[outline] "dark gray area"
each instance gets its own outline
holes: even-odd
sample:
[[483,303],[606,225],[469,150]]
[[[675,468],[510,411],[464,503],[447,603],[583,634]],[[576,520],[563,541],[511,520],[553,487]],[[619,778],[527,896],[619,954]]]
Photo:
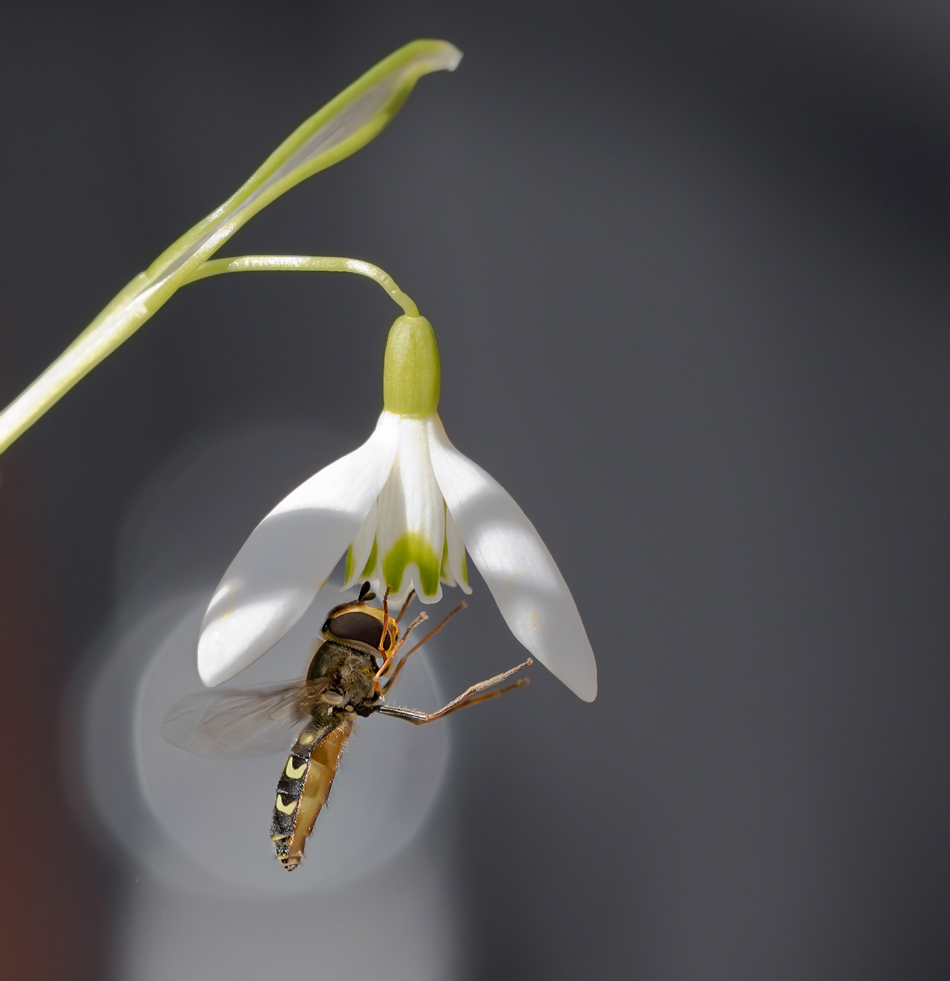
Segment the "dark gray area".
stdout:
[[[599,661],[601,696],[589,707],[537,667],[530,690],[458,717],[451,784],[468,979],[632,977],[645,981],[939,978],[950,976],[950,776],[950,603],[950,56],[950,7],[934,2],[755,2],[387,4],[7,5],[0,24],[0,401],[7,402],[57,354],[129,278],[238,186],[294,126],[389,50],[417,36],[447,37],[466,53],[458,72],[425,78],[391,128],[361,153],[295,189],[244,228],[222,254],[273,252],[355,256],[381,264],[417,301],[438,332],[443,359],[442,419],[454,443],[501,481],[535,522],[572,588]],[[201,434],[267,424],[327,426],[352,446],[368,435],[380,408],[381,354],[395,310],[379,289],[354,277],[272,276],[222,278],[188,287],[0,459],[3,474],[30,474],[62,678],[111,611],[121,518],[153,471]],[[480,583],[440,671],[447,692],[519,661],[521,654]],[[106,875],[87,896],[108,923],[111,894]],[[354,977],[385,977],[384,965],[354,965]],[[283,466],[270,500],[290,490]],[[247,503],[248,529],[262,513],[257,499]]]

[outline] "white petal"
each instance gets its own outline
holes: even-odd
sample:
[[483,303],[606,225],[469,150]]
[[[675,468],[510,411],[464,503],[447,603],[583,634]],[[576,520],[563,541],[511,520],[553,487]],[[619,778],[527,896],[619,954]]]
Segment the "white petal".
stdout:
[[387,582],[393,587],[391,601],[394,605],[402,600],[414,585],[422,603],[436,603],[442,595],[439,577],[445,537],[445,513],[444,502],[430,464],[428,429],[425,419],[402,417],[399,426],[399,444],[390,475],[379,497],[377,519],[378,566]]
[[597,692],[596,669],[593,653],[569,589],[536,530],[508,493],[487,473],[455,449],[449,441],[437,416],[429,418],[430,452],[432,466],[449,511],[474,562],[488,586],[502,614],[518,641],[583,700],[592,702]]
[[451,585],[458,585],[464,593],[471,594],[472,590],[468,583],[467,568],[464,543],[450,511],[446,511],[446,540],[448,555],[448,569],[454,581]]
[[398,418],[384,411],[371,438],[355,451],[326,467],[287,496],[254,530],[229,567],[217,589],[204,618],[198,646],[198,670],[204,684],[212,687],[234,676],[277,642],[302,616],[365,519],[390,472],[397,445]]
[[359,582],[362,576],[362,572],[371,555],[376,536],[377,518],[377,508],[374,500],[372,508],[354,538],[347,556],[347,572],[343,588],[347,589]]

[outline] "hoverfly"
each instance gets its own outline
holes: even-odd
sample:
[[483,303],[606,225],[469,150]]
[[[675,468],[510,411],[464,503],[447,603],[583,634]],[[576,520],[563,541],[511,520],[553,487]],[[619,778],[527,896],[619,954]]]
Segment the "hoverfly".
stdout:
[[422,725],[445,716],[461,708],[482,702],[529,683],[526,677],[496,691],[487,691],[533,663],[531,658],[511,669],[474,685],[434,713],[387,704],[385,700],[411,654],[438,632],[452,616],[465,607],[464,601],[396,661],[412,630],[428,619],[424,612],[414,619],[400,638],[399,625],[414,595],[411,591],[396,618],[389,614],[387,589],[381,608],[370,604],[376,597],[365,582],[357,600],[338,605],[329,612],[304,680],[254,689],[201,693],[187,696],[172,707],[162,724],[162,734],[170,743],[198,755],[236,758],[271,755],[284,749],[293,732],[302,725],[279,778],[270,833],[283,868],[292,871],[300,864],[306,841],[329,794],[347,739],[354,729],[356,718],[380,713]]

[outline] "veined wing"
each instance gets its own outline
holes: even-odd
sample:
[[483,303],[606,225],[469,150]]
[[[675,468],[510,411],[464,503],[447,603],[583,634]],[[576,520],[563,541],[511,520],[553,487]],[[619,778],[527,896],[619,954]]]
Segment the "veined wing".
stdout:
[[169,710],[161,726],[162,735],[170,744],[199,756],[238,759],[263,758],[287,751],[302,720],[307,718],[313,705],[327,687],[325,677],[309,681],[300,681],[256,688],[234,689],[222,692],[201,692],[184,697]]

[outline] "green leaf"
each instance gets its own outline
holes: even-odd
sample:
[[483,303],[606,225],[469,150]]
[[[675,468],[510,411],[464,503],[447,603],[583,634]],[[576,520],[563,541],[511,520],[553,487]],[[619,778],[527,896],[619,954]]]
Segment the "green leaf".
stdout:
[[233,195],[161,254],[146,271],[135,277],[37,380],[0,414],[0,453],[85,375],[148,320],[248,219],[302,180],[342,160],[369,142],[392,120],[421,76],[440,69],[454,70],[462,54],[447,41],[419,40],[402,47],[375,66],[302,124],[267,159]]

